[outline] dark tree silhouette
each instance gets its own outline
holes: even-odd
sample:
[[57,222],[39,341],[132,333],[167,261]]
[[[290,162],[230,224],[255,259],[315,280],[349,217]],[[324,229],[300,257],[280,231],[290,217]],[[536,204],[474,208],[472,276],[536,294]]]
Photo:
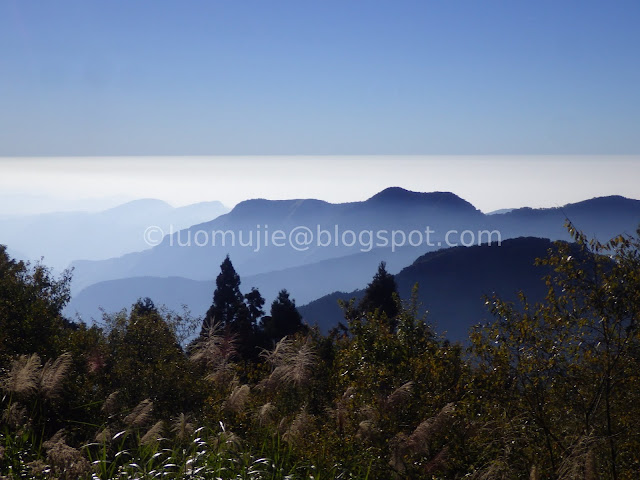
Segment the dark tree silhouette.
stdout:
[[234,329],[238,314],[244,305],[244,299],[239,289],[240,283],[240,276],[236,273],[228,254],[220,267],[220,273],[216,279],[216,288],[213,294],[213,302],[206,315],[203,322],[203,331],[207,330],[215,323],[219,323],[225,328]]
[[257,359],[258,351],[256,347],[261,346],[261,341],[258,323],[263,313],[264,299],[256,288],[252,288],[251,292],[243,296],[239,287],[241,282],[228,255],[221,265],[221,271],[216,280],[216,288],[213,295],[213,302],[206,315],[202,325],[201,336],[205,334],[214,323],[220,324],[227,334],[235,335],[238,347],[238,353],[245,359]]
[[397,316],[398,312],[398,307],[395,296],[397,296],[397,285],[393,275],[389,274],[386,269],[386,264],[383,260],[379,265],[378,270],[373,279],[368,285],[359,306],[359,310],[364,313],[369,312],[374,313],[377,309],[381,314],[385,314],[390,320]]
[[158,314],[158,311],[153,301],[148,297],[143,298],[145,299],[139,298],[132,308],[132,314],[141,316],[142,315],[150,314],[151,313]]
[[305,327],[302,323],[302,317],[295,305],[295,300],[290,299],[289,293],[285,288],[279,292],[278,296],[271,306],[270,316],[263,318],[263,322],[264,332],[268,342],[275,343],[284,337],[305,329]]
[[257,289],[253,287],[250,292],[244,295],[249,312],[250,317],[251,321],[254,325],[258,323],[258,321],[265,313],[263,309],[265,302],[265,300]]

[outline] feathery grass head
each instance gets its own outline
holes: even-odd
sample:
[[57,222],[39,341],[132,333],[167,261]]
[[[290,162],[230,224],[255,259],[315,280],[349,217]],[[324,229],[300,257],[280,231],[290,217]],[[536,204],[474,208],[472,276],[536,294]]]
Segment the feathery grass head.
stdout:
[[91,467],[88,461],[83,456],[80,451],[66,444],[64,436],[64,430],[60,430],[50,439],[42,444],[47,452],[47,461],[51,467],[53,476],[51,477],[55,478],[68,480],[82,478],[91,472]]
[[153,408],[153,404],[150,399],[145,399],[136,406],[131,412],[131,413],[124,418],[124,422],[128,425],[132,427],[139,427],[147,423],[150,417],[151,412]]
[[237,353],[236,338],[233,334],[224,334],[221,323],[214,323],[201,337],[198,341],[196,341],[189,359],[195,362],[203,362],[210,366],[214,366],[220,363],[225,362],[232,358]]
[[313,416],[308,413],[307,412],[305,407],[296,415],[282,438],[289,443],[303,441],[309,437],[309,433],[313,420]]
[[261,355],[271,364],[274,369],[266,382],[266,386],[271,387],[275,387],[283,383],[299,386],[307,382],[310,378],[313,372],[313,366],[316,364],[317,358],[308,338],[301,346],[296,346],[293,340],[285,336],[276,345],[272,351],[263,351]]
[[64,380],[72,364],[72,358],[70,353],[64,353],[51,363],[51,360],[47,361],[40,371],[39,378],[39,389],[43,396],[48,399],[56,398],[59,394]]
[[379,428],[376,428],[375,423],[371,420],[364,420],[359,423],[357,432],[356,437],[357,438],[364,441],[369,441],[375,438],[379,432]]
[[28,396],[36,392],[38,385],[39,373],[41,366],[40,358],[36,353],[29,355],[22,355],[13,361],[9,372],[1,382],[2,389],[8,392],[24,396]]
[[270,424],[274,421],[276,412],[276,407],[272,403],[268,402],[261,406],[260,406],[256,414],[257,421],[260,426],[264,426]]
[[177,440],[181,441],[185,441],[192,435],[194,431],[194,427],[189,416],[189,415],[182,413],[173,420],[171,427],[171,430],[174,434]]
[[405,383],[401,386],[396,389],[393,393],[386,398],[386,403],[389,408],[395,408],[400,406],[408,401],[411,395],[414,383],[411,381]]
[[111,429],[109,427],[105,427],[104,429],[97,433],[95,437],[95,441],[101,443],[109,443],[112,439]]
[[162,434],[164,430],[164,423],[161,419],[153,425],[145,434],[140,440],[140,444],[145,445],[149,445],[157,442],[162,438]]
[[115,413],[119,392],[120,391],[116,390],[107,396],[107,397],[101,408],[102,411],[108,415],[111,415]]
[[423,451],[434,436],[441,432],[451,419],[454,408],[454,403],[449,403],[442,408],[440,412],[434,416],[422,422],[407,439],[406,446],[409,450],[415,453]]
[[9,426],[13,428],[17,428],[23,425],[27,416],[27,412],[26,407],[17,402],[12,402],[11,405],[6,408],[2,414],[2,421],[9,425]]
[[249,397],[250,391],[250,387],[245,384],[240,386],[236,386],[232,392],[224,403],[224,409],[228,411],[236,413],[240,413],[244,408],[246,404]]

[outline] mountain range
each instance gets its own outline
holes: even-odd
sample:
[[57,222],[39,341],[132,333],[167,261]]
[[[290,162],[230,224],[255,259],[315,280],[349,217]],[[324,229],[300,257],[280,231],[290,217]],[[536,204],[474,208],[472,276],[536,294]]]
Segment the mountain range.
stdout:
[[212,219],[230,210],[217,201],[199,203],[175,208],[163,201],[154,199],[140,199],[98,212],[75,211],[71,212],[58,212],[28,215],[6,215],[0,218],[0,244],[5,244],[13,248],[18,252],[21,259],[34,260],[44,257],[45,264],[58,270],[64,269],[74,260],[82,259],[95,260],[105,259],[150,248],[144,238],[144,233],[148,226],[156,226],[166,232],[171,226],[178,230],[203,221]]
[[[530,240],[524,242],[531,254],[519,253],[528,260],[543,255],[551,240],[570,240],[564,225],[567,218],[588,235],[603,240],[618,234],[634,232],[640,222],[640,201],[617,196],[596,198],[556,208],[539,209],[523,208],[487,215],[454,194],[445,192],[421,193],[390,187],[364,202],[333,204],[317,200],[250,200],[240,203],[231,211],[208,222],[197,224],[164,238],[161,244],[147,250],[101,261],[74,262],[74,294],[66,313],[87,319],[98,316],[100,305],[110,312],[130,306],[138,297],[148,296],[174,309],[186,304],[195,315],[202,315],[210,305],[216,276],[224,256],[228,254],[241,277],[243,293],[256,286],[267,300],[267,307],[281,288],[287,288],[300,306],[318,300],[301,309],[310,323],[318,323],[323,329],[330,328],[341,316],[335,300],[344,294],[333,293],[333,298],[320,298],[335,292],[352,292],[356,297],[371,278],[379,262],[385,260],[390,273],[398,273],[403,296],[415,281],[403,268],[416,268],[417,258],[443,278],[441,285],[451,285],[450,278],[476,278],[478,291],[466,287],[461,290],[477,297],[503,286],[488,277],[474,277],[472,270],[464,271],[464,264],[483,263],[477,258],[468,258],[437,268],[436,253],[461,258],[478,249],[493,247],[453,248],[444,250],[447,231],[458,230],[448,239],[461,244],[460,231],[469,231],[464,245],[481,230],[499,232],[505,246],[513,245],[507,239],[521,237],[539,237],[541,244]],[[349,246],[339,242],[324,246],[313,244],[303,251],[271,245],[257,248],[226,245],[208,246],[193,245],[193,239],[214,231],[273,233],[279,229],[289,232],[299,226],[331,232],[366,231],[395,230],[404,232],[432,230],[431,245],[407,246],[391,249],[390,245],[366,249],[360,244]],[[449,327],[436,299],[424,293],[421,297],[438,327],[455,337],[462,333],[455,325],[468,325],[470,318],[478,318],[477,305],[466,310]],[[515,258],[507,261],[494,257],[495,264],[518,265],[523,274],[522,285],[531,286],[528,265],[518,264]],[[512,248],[497,247],[493,255],[509,255]],[[438,292],[439,287],[426,282],[428,292]],[[440,290],[439,296],[448,300],[452,297]],[[419,274],[416,281],[425,285],[425,280]],[[184,247],[190,237],[192,244]],[[480,257],[491,258],[487,252]]]

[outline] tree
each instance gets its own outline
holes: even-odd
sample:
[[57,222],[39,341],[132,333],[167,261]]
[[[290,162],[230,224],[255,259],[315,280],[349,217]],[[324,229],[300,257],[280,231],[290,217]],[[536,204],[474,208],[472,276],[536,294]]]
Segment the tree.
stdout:
[[271,305],[270,316],[263,319],[264,331],[268,341],[273,343],[277,342],[285,336],[295,334],[296,332],[306,329],[302,322],[302,317],[295,305],[295,300],[290,299],[289,293],[285,288],[279,292],[278,296]]
[[29,354],[36,353],[46,359],[56,357],[64,343],[64,338],[72,324],[63,318],[61,311],[70,299],[69,286],[71,276],[69,271],[65,271],[59,279],[54,278],[48,268],[39,264],[32,267],[27,263],[10,259],[5,246],[0,245],[0,364],[6,362],[8,358],[17,354]]
[[235,335],[238,347],[238,353],[245,359],[252,359],[257,358],[258,352],[256,347],[260,345],[258,327],[258,321],[264,313],[263,308],[265,301],[257,289],[252,288],[251,292],[243,296],[239,287],[241,282],[239,276],[236,272],[228,255],[221,265],[221,271],[216,280],[216,288],[213,295],[213,303],[206,314],[201,332],[203,338],[214,324],[220,325],[227,334]]
[[[477,413],[494,426],[489,434],[492,442],[503,453],[491,453],[484,447],[486,457],[496,455],[491,467],[509,465],[512,473],[502,472],[513,479],[515,473],[535,468],[538,474],[563,478],[632,478],[637,470],[637,453],[640,447],[635,431],[640,410],[640,331],[637,326],[640,315],[640,239],[620,236],[604,244],[588,239],[569,223],[568,227],[575,243],[556,242],[556,250],[538,263],[554,267],[554,274],[547,277],[548,293],[544,302],[532,306],[522,294],[519,308],[495,298],[490,301],[497,318],[494,324],[479,329],[471,336],[479,361],[475,377],[476,389],[488,403]],[[485,438],[478,443],[490,444]]]
[[198,397],[192,394],[197,390],[193,388],[192,366],[183,351],[170,324],[149,298],[137,300],[128,316],[125,311],[107,319],[107,346],[108,354],[103,374],[108,381],[108,388],[112,391],[118,390],[121,401],[127,406],[132,407],[147,398],[153,402],[155,410],[165,415],[169,415],[192,408]]
[[380,314],[385,314],[390,321],[398,315],[397,294],[397,285],[393,275],[389,274],[386,269],[386,264],[383,260],[378,266],[378,270],[373,279],[368,285],[359,306],[359,310],[364,313],[368,312],[372,313],[379,309]]
[[244,304],[244,299],[239,288],[241,282],[239,276],[236,272],[228,255],[220,266],[220,273],[216,279],[216,288],[213,294],[213,302],[207,313],[203,322],[203,331],[209,330],[213,323],[217,323],[224,327],[234,329],[238,314]]
[[245,300],[247,305],[249,314],[251,321],[254,325],[257,324],[260,319],[265,313],[263,309],[265,302],[265,300],[257,289],[254,286],[249,293],[244,295]]

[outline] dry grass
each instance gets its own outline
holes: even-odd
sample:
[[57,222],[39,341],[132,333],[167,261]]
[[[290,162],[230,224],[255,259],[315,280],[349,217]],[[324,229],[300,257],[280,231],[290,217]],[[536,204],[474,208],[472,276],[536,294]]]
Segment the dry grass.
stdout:
[[22,355],[12,362],[11,368],[6,377],[2,379],[1,386],[4,391],[26,397],[36,392],[38,387],[39,373],[41,366],[40,357],[36,354],[30,355]]
[[387,408],[396,408],[406,403],[409,399],[411,395],[413,388],[414,382],[410,381],[405,383],[394,391],[386,400],[386,404]]
[[240,413],[243,411],[249,398],[250,392],[250,387],[245,384],[243,385],[235,387],[232,392],[224,403],[223,408],[229,412]]
[[40,371],[39,378],[39,389],[45,398],[52,399],[58,397],[61,390],[63,382],[72,365],[72,358],[70,353],[64,353],[58,357],[55,361],[51,362],[51,360],[47,361]]
[[131,413],[124,418],[124,422],[131,427],[139,427],[147,423],[150,418],[151,413],[153,409],[153,404],[150,399],[145,399],[136,406],[131,412]]
[[182,413],[174,419],[172,423],[171,430],[174,434],[177,440],[182,442],[187,440],[193,433],[195,429],[193,424],[191,423],[191,419],[189,415]]
[[101,409],[105,413],[108,415],[113,415],[116,411],[116,409],[119,393],[117,390],[108,395]]
[[420,423],[414,431],[408,438],[406,444],[407,449],[413,453],[417,453],[425,451],[429,443],[435,435],[439,434],[449,423],[452,418],[452,414],[455,408],[453,403],[449,403],[443,407],[438,414]]
[[162,420],[155,423],[145,434],[141,439],[140,442],[143,445],[148,445],[156,443],[162,438],[162,434],[164,430],[164,423]]
[[297,347],[292,339],[284,336],[276,345],[272,351],[263,351],[262,355],[273,368],[272,372],[263,385],[269,388],[275,388],[282,384],[292,384],[296,386],[302,385],[308,382],[313,372],[313,368],[317,361],[317,356],[312,347],[309,339]]
[[256,415],[257,422],[260,426],[264,426],[269,425],[273,423],[275,419],[277,410],[275,406],[272,403],[268,402],[258,408]]

